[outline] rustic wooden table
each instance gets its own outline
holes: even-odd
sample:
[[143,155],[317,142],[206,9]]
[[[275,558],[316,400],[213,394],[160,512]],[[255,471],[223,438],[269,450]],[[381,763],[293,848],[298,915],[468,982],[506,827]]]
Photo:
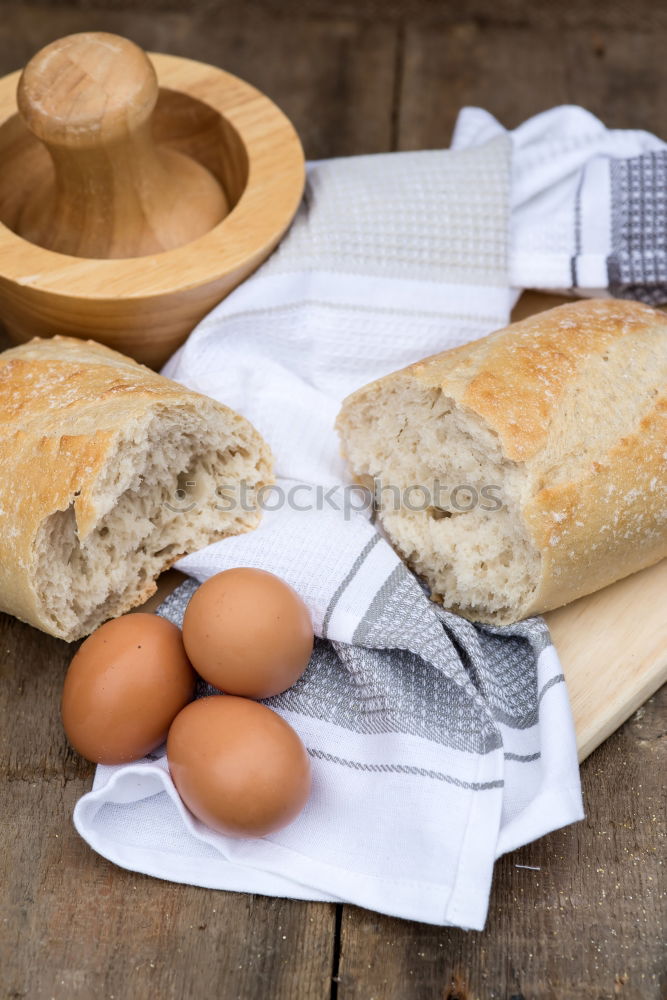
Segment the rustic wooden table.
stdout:
[[[487,928],[483,933],[468,933],[391,919],[350,907],[223,893],[161,882],[120,870],[95,855],[78,839],[70,822],[73,805],[90,784],[93,769],[67,748],[58,719],[59,691],[72,648],[8,617],[0,616],[1,806],[0,997],[36,1000],[123,1000],[200,998],[298,1000],[658,1000],[664,997],[664,777],[667,767],[664,688],[582,765],[587,820],[502,859],[497,865]],[[3,0],[0,28],[0,73],[16,69],[44,43],[60,35],[89,28],[125,33],[146,47],[215,62],[257,84],[292,116],[310,157],[446,146],[459,106],[479,103],[511,127],[530,114],[560,102],[580,102],[613,126],[665,131],[667,13],[647,0],[532,5],[524,1],[462,0],[457,5],[431,0],[252,0],[244,2],[145,0],[136,11],[129,0],[59,0],[50,4]]]

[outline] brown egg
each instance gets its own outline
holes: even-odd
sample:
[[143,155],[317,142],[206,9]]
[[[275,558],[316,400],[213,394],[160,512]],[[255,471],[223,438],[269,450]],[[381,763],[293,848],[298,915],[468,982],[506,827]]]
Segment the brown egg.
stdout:
[[282,692],[294,684],[305,670],[312,652],[314,638],[311,618],[306,605],[289,585],[272,573],[250,568],[226,570],[210,578],[196,591],[187,607],[183,624],[183,639],[188,656],[199,674],[212,685],[229,694],[259,699],[267,698]]
[[68,740],[77,751],[91,761],[106,764],[118,764],[141,758],[165,741],[169,727],[176,715],[193,698],[196,678],[185,652],[179,627],[153,614],[135,613],[107,622],[86,639],[74,656],[65,679],[61,705],[62,720]]
[[311,784],[310,763],[305,747],[296,733],[280,716],[265,706],[244,698],[225,695],[214,695],[194,702],[181,711],[172,724],[167,741],[167,756],[172,779],[184,803],[197,818],[213,829],[232,836],[264,836],[289,824],[303,808],[308,798]]

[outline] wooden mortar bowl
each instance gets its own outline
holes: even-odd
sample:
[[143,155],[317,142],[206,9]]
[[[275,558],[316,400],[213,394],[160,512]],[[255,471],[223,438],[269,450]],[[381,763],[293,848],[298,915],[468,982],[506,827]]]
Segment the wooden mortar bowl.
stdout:
[[17,110],[16,95],[19,71],[0,79],[0,317],[14,342],[61,334],[98,340],[153,367],[160,367],[184,340],[198,321],[266,259],[287,229],[299,205],[304,185],[304,156],[298,136],[288,119],[269,99],[244,81],[215,67],[179,57],[151,53],[160,89],[153,119],[153,133],[157,142],[195,158],[217,178],[227,197],[231,212],[209,232],[185,245],[151,255],[130,258],[94,259],[59,254],[23,239],[13,231],[23,203],[53,176],[53,165],[45,148],[28,130]]

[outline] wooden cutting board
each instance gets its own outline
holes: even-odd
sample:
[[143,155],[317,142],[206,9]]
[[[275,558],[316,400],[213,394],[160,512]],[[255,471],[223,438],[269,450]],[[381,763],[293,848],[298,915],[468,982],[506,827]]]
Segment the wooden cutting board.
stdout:
[[667,559],[658,564],[595,593],[545,615],[566,676],[573,711],[580,761],[586,757],[616,729],[667,680]]

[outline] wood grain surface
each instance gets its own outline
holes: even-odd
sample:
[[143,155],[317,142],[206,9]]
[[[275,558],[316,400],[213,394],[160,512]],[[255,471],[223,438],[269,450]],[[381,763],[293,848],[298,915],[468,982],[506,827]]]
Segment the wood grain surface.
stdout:
[[[140,87],[158,83],[157,104],[139,128],[119,130],[129,111],[109,115],[116,133],[110,146],[103,118],[87,122],[79,92],[73,99],[53,88],[49,74],[59,59],[82,77],[75,58],[88,65],[96,50],[108,46],[109,33],[75,33],[39,52],[23,74],[13,73],[0,77],[0,317],[11,337],[19,342],[56,333],[85,338],[90,336],[153,367],[160,368],[200,320],[271,253],[292,220],[302,196],[305,179],[303,148],[293,126],[274,102],[239,77],[200,61],[153,52],[149,63],[139,47],[121,39],[110,44],[141,64]],[[202,232],[203,216],[195,211],[203,176],[233,210]],[[179,225],[175,205],[180,199],[185,215],[196,222],[197,240],[172,242]],[[180,162],[177,190],[156,180]],[[68,100],[81,118],[69,130],[65,125]],[[97,66],[98,105],[109,107]],[[128,232],[128,244],[112,236],[120,223]],[[16,112],[17,85],[25,124]],[[164,227],[165,217],[177,225],[168,235]],[[89,215],[99,216],[99,226],[87,225]],[[88,138],[85,154],[79,146],[82,135]],[[105,140],[93,147],[90,134]],[[134,93],[129,106],[142,103]],[[90,40],[105,38],[101,47]]]
[[[501,859],[496,869],[487,929],[479,934],[388,919],[359,909],[224,893],[165,883],[120,870],[92,853],[77,837],[70,822],[74,802],[89,786],[93,770],[67,749],[57,717],[60,686],[73,649],[7,617],[0,617],[0,813],[4,835],[0,843],[0,997],[69,1000],[168,998],[243,1000],[605,1000],[663,1000],[665,993],[664,773],[667,767],[664,688],[590,756],[581,768],[588,819]],[[521,0],[463,0],[458,5],[431,0],[251,0],[247,3],[147,0],[136,10],[125,0],[39,4],[4,0],[0,25],[0,73],[16,69],[42,45],[67,31],[118,30],[146,47],[214,62],[249,79],[291,115],[311,157],[445,144],[460,104],[482,102],[510,125],[560,99],[579,101],[617,127],[641,126],[664,132],[666,12],[648,0],[531,5]]]
[[667,559],[662,562],[545,615],[565,673],[576,730],[579,759],[583,760],[606,739],[667,680]]

